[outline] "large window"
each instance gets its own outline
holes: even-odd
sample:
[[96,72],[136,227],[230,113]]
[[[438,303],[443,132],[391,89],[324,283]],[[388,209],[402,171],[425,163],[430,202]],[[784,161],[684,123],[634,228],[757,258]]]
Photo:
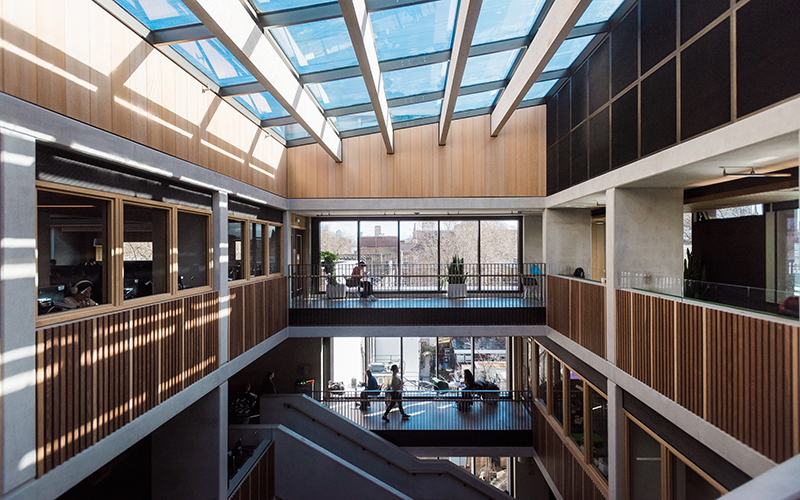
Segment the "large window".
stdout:
[[37,193],[38,313],[42,315],[85,307],[89,305],[108,303],[107,271],[108,267],[107,234],[108,200],[41,190]]
[[481,380],[489,384],[493,384],[497,386],[499,390],[508,390],[507,371],[507,337],[474,337],[474,344],[475,357],[474,366],[474,375],[476,381]]
[[250,277],[256,277],[265,275],[264,263],[265,257],[265,245],[264,243],[266,231],[266,225],[259,223],[250,223]]
[[481,220],[480,225],[480,251],[481,273],[481,290],[507,290],[517,288],[518,280],[513,275],[518,269],[519,222],[515,220]]
[[[123,251],[123,295],[125,300],[169,292],[169,257],[167,244],[169,231],[169,210],[159,207],[125,203],[123,213],[124,222]],[[208,248],[204,242],[203,249]]]
[[228,221],[228,280],[233,281],[243,279],[244,258],[243,235],[246,234],[246,223],[241,221],[233,220]]
[[209,246],[208,233],[209,218],[207,215],[178,211],[178,290],[208,285],[208,250]]
[[[262,221],[251,220],[247,221],[233,218],[229,218],[228,227],[228,281],[280,275],[283,269],[282,248],[282,226]],[[248,273],[244,273],[243,269],[249,269]]]
[[438,290],[438,281],[435,277],[438,273],[438,244],[439,234],[438,221],[400,221],[400,239],[399,243],[401,268],[401,288],[408,290]]
[[269,265],[269,274],[272,275],[280,274],[282,271],[282,228],[274,225],[269,225],[268,243]]
[[360,260],[366,262],[369,274],[374,278],[373,285],[374,289],[392,290],[397,289],[397,264],[399,260],[398,249],[398,221],[361,221],[360,225],[359,240],[359,250]]

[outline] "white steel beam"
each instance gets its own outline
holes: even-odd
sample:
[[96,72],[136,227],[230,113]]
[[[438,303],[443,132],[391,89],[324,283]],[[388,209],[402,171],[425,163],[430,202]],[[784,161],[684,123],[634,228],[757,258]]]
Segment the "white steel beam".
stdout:
[[445,145],[459,92],[465,68],[467,63],[474,34],[482,4],[482,0],[461,0],[456,25],[455,35],[444,95],[439,122],[439,145]]
[[386,96],[381,75],[373,31],[369,17],[365,0],[339,0],[340,8],[351,39],[352,45],[355,52],[386,148],[388,154],[394,154],[393,137],[393,130]]
[[282,56],[278,48],[270,41],[244,6],[237,0],[185,0],[184,3],[192,12],[211,32],[294,118],[329,155],[337,162],[342,162],[342,142],[335,128],[326,118],[311,95],[304,89],[294,72]]
[[542,72],[562,43],[570,33],[592,0],[560,0],[554,2],[535,37],[523,56],[507,87],[501,95],[491,116],[490,136],[497,136],[510,117]]

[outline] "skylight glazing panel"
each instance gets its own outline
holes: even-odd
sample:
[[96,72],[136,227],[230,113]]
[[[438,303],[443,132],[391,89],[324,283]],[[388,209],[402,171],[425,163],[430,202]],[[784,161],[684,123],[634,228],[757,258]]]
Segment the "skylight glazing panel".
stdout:
[[329,0],[252,0],[254,5],[259,12],[276,12],[286,10],[325,4],[332,2]]
[[593,39],[596,35],[589,35],[583,37],[568,39],[563,42],[546,67],[545,66],[544,72],[559,70],[569,68],[580,54]]
[[624,1],[625,0],[593,0],[582,16],[578,21],[576,26],[582,26],[605,22],[609,20]]
[[288,141],[310,137],[310,134],[303,129],[303,127],[298,124],[291,124],[288,125],[273,127],[284,139]]
[[490,91],[467,95],[458,96],[454,112],[454,113],[490,107],[494,104],[496,98],[500,91],[500,89]]
[[546,0],[484,0],[481,9],[472,42],[472,46],[527,36],[539,15]]
[[496,81],[500,81],[506,79],[521,49],[516,49],[509,51],[482,55],[468,58],[461,85],[462,87]]
[[271,118],[284,117],[290,115],[267,91],[262,93],[243,95],[234,98],[256,115],[258,118],[263,120]]
[[440,115],[442,100],[431,101],[404,106],[390,108],[390,114],[392,123],[396,123]]
[[543,98],[552,88],[558,81],[557,79],[552,79],[554,80],[549,80],[535,83],[528,92],[523,99],[524,101]]
[[286,55],[291,61],[297,71],[301,74],[353,66],[357,66],[357,61],[346,26],[342,17],[327,20],[271,29],[273,34]]
[[447,62],[440,63],[387,72],[382,73],[382,76],[387,99],[400,98],[432,92],[442,91],[445,87],[448,64]]
[[382,61],[432,53],[451,49],[458,0],[439,0],[431,2],[373,12],[369,14],[375,36],[378,59]]
[[256,80],[242,65],[223,45],[218,39],[212,38],[173,45],[172,47],[215,83],[221,86],[255,82]]
[[343,132],[378,126],[377,119],[373,111],[369,111],[369,112],[333,117],[332,120],[340,132]]
[[357,77],[314,84],[309,84],[308,86],[312,93],[325,110],[329,109],[366,103],[370,102],[370,98],[364,82],[363,77]]
[[200,22],[180,0],[115,0],[116,3],[137,19],[149,29],[154,30],[200,24]]

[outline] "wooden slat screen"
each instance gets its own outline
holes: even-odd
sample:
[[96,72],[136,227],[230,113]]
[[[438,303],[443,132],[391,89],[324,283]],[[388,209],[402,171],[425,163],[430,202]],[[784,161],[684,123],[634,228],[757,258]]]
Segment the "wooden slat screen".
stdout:
[[605,316],[605,286],[595,283],[552,276],[547,276],[547,325],[562,334],[601,357],[605,358],[606,353]]
[[616,290],[616,363],[618,367],[774,461],[782,462],[800,452],[800,417],[798,336],[800,328],[768,320],[628,291]]
[[219,349],[218,292],[209,292],[37,330],[37,477],[42,475],[110,434],[220,366]]
[[591,465],[586,464],[572,453],[566,446],[566,438],[550,425],[547,419],[537,407],[533,411],[533,440],[535,449],[550,476],[564,499],[598,500],[607,498],[607,485],[600,489],[586,469]]
[[261,500],[274,498],[275,494],[275,444],[271,443],[264,454],[254,466],[248,475],[234,493],[228,497],[231,500]]
[[230,301],[229,334],[229,360],[234,359],[288,326],[288,301],[287,296],[288,278],[281,277],[237,286],[229,288]]

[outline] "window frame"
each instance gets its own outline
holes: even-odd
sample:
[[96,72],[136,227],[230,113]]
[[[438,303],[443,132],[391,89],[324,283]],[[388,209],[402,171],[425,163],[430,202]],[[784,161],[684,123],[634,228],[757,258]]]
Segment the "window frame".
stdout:
[[[88,308],[83,308],[40,316],[36,316],[36,328],[88,318],[150,304],[159,303],[172,299],[214,291],[213,260],[213,211],[189,206],[173,204],[44,181],[36,181],[35,186],[37,194],[41,191],[87,197],[102,200],[108,203],[108,212],[105,229],[108,241],[104,243],[108,266],[105,271],[104,286],[108,288],[107,303]],[[167,248],[167,291],[149,296],[124,300],[123,294],[124,272],[123,252],[124,236],[124,207],[127,204],[167,210],[166,244]],[[178,291],[177,220],[179,211],[202,215],[207,217],[207,261],[208,277],[206,285]],[[36,270],[37,294],[39,270],[37,262]],[[37,235],[36,247],[38,253],[39,241]],[[37,211],[37,233],[39,224]]]
[[[285,236],[282,223],[238,215],[229,215],[227,222],[235,222],[244,224],[242,236],[242,272],[243,278],[236,280],[228,281],[229,286],[237,286],[256,281],[275,278],[284,276],[283,261],[284,255],[284,246]],[[265,243],[263,246],[263,261],[265,265],[266,273],[258,276],[250,276],[251,246],[250,240],[252,224],[260,224],[264,225],[266,230]],[[269,227],[277,227],[281,229],[280,244],[279,272],[275,273],[269,274]],[[231,249],[229,247],[228,253],[230,259]]]

